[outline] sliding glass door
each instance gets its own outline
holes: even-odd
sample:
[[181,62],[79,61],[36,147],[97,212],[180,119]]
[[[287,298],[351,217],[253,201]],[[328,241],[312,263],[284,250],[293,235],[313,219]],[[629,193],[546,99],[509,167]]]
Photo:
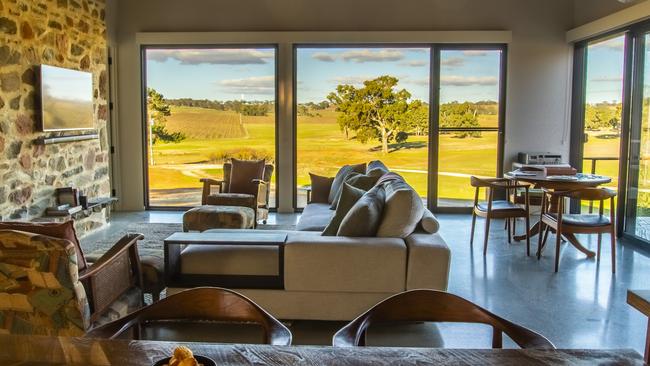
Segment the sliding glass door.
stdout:
[[650,112],[650,33],[641,33],[635,37],[636,42],[635,53],[635,79],[633,83],[634,87],[632,95],[632,122],[630,130],[630,147],[628,183],[627,194],[625,233],[633,237],[646,241],[650,241],[650,124],[649,120]]
[[[274,163],[276,155],[276,51],[275,47],[241,47],[148,47],[143,50],[144,98],[146,102],[146,119],[144,131],[146,136],[146,170],[147,208],[195,206],[201,204],[201,178],[223,179],[223,163],[231,158],[246,159],[262,159]],[[270,205],[275,206],[274,178],[272,179]]]

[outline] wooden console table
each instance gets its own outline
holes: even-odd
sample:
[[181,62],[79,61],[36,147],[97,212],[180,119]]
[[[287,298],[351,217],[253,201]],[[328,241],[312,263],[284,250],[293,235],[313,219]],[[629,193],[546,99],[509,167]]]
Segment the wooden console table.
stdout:
[[[208,232],[177,232],[164,240],[164,247],[165,279],[167,287],[186,287],[215,286],[229,288],[274,289],[284,289],[284,245],[288,234],[256,230],[238,230],[234,232],[230,230],[212,230]],[[180,258],[183,245],[225,245],[248,246],[278,246],[278,276],[258,275],[243,275],[181,274]]]
[[180,343],[173,342],[113,340],[53,337],[0,335],[0,364],[5,365],[132,365],[147,366],[172,354],[174,348],[182,344],[187,345],[195,354],[210,357],[218,366],[235,365],[439,365],[503,365],[644,365],[641,356],[633,350],[556,350],[490,349],[475,350],[467,349],[438,349],[378,347],[357,347],[347,348],[304,346],[278,346],[234,344]]

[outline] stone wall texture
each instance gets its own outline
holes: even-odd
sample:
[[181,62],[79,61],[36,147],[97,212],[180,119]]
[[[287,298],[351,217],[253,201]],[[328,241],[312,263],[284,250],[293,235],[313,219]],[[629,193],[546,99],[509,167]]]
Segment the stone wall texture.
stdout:
[[[105,17],[105,0],[0,0],[0,220],[29,220],[42,216],[46,208],[55,204],[54,188],[72,186],[78,188],[90,197],[106,196],[110,195],[109,160],[107,132],[108,105],[107,49]],[[42,64],[92,72],[93,76],[95,117],[100,139],[42,146],[34,143],[35,138],[46,136],[39,129],[38,91],[36,87],[38,67]],[[84,224],[86,230],[101,224],[102,218],[98,218],[96,223],[88,222]]]

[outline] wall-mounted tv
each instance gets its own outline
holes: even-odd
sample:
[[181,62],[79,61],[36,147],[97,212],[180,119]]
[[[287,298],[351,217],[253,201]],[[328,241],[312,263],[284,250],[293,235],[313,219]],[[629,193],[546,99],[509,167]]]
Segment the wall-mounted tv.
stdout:
[[92,73],[44,65],[40,65],[40,72],[41,122],[43,131],[58,131],[87,130],[96,128],[93,110],[93,82]]

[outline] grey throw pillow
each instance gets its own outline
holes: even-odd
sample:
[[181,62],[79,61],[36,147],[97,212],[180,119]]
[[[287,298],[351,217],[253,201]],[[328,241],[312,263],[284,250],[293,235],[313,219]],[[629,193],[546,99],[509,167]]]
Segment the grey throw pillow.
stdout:
[[336,236],[343,219],[356,202],[366,193],[366,191],[354,187],[344,182],[341,192],[341,195],[334,215],[323,232],[321,236]]
[[367,192],[356,202],[343,219],[336,236],[363,237],[373,237],[376,235],[382,216],[386,194],[382,186],[376,186]]
[[403,180],[399,179],[393,179],[385,182],[382,186],[386,189],[386,201],[381,224],[378,229],[377,234],[378,237],[386,237],[405,238],[413,232],[423,216],[425,209],[421,198],[414,189]]
[[[376,183],[380,176],[371,176],[362,174],[355,172],[350,172],[344,180],[345,183],[350,185],[356,188],[366,191],[370,190]],[[339,198],[341,194],[342,190],[339,190],[338,195],[334,199],[331,204],[330,209],[336,209],[338,204]]]
[[373,160],[375,161],[372,161],[367,164],[366,175],[376,175],[380,176],[389,172],[388,168],[382,161],[378,160]]
[[335,202],[335,199],[340,195],[339,191],[340,191],[346,178],[349,173],[353,172],[364,173],[366,168],[366,164],[364,162],[363,164],[351,165],[345,165],[339,169],[332,183],[329,194],[328,199],[328,203]]
[[420,227],[425,231],[432,234],[438,232],[440,226],[438,221],[432,212],[425,208],[423,215],[420,222]]

